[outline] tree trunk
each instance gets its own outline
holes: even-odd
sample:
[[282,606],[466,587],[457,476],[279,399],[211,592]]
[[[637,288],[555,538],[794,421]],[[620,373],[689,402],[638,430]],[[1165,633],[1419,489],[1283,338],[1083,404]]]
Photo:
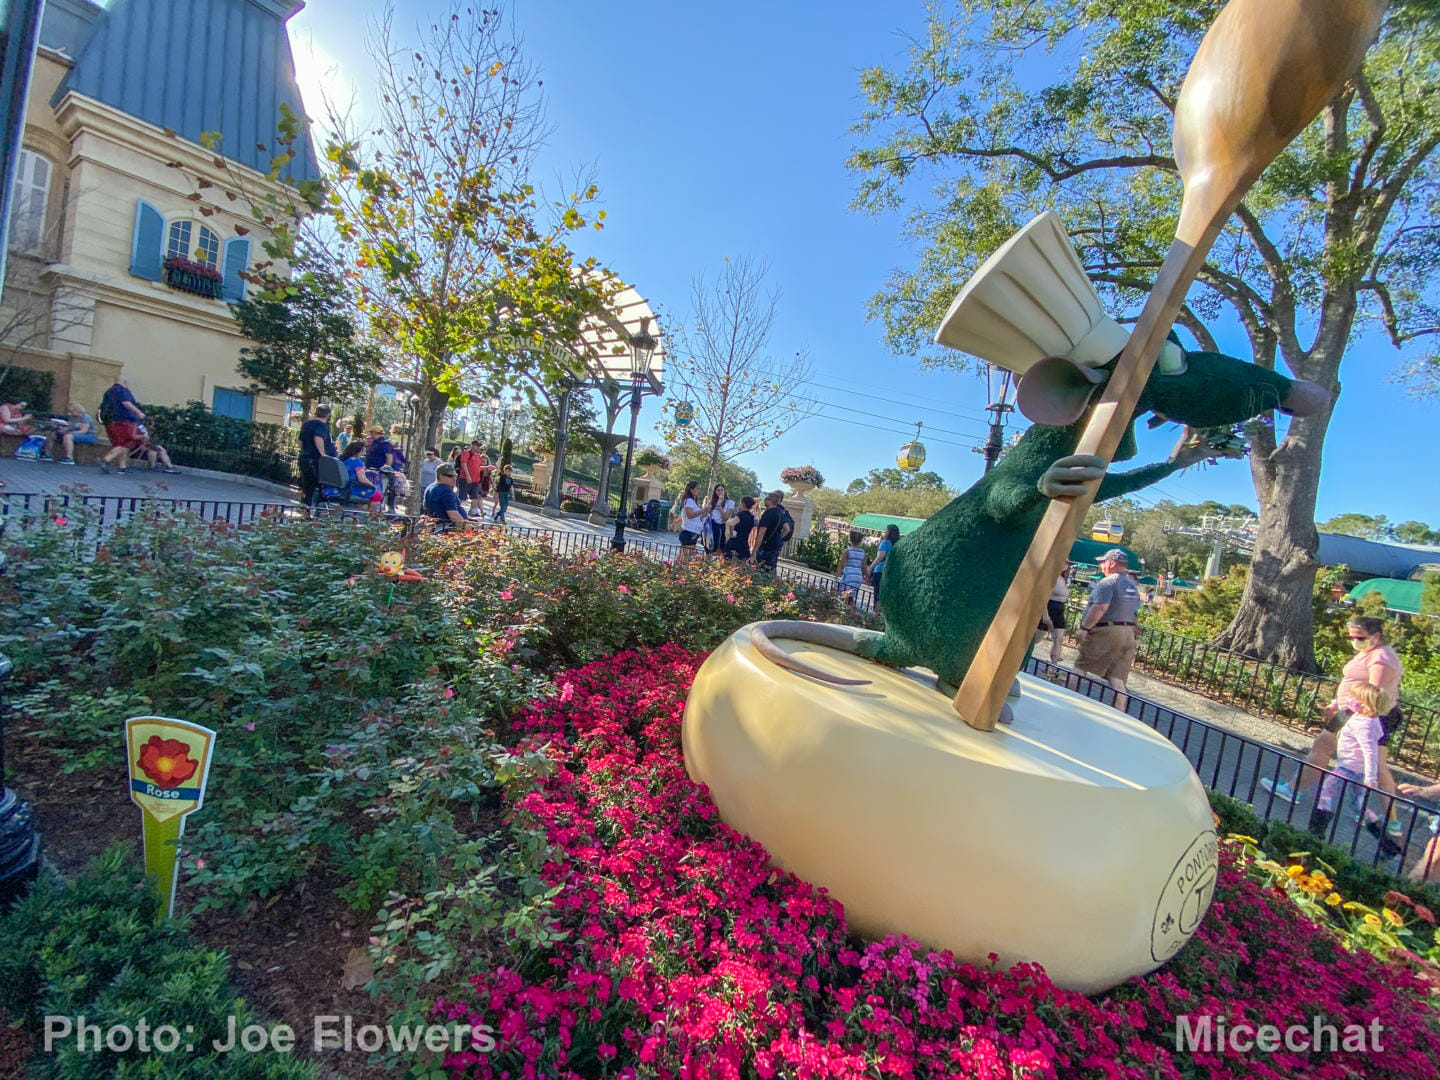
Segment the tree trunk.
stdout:
[[1318,536],[1314,519],[1324,441],[1339,389],[1338,369],[1351,320],[1343,319],[1344,333],[1334,326],[1321,331],[1316,347],[1290,364],[1295,373],[1330,389],[1332,403],[1314,416],[1292,418],[1286,438],[1277,447],[1272,433],[1259,432],[1252,439],[1252,471],[1260,507],[1260,522],[1255,551],[1239,608],[1230,625],[1215,640],[1215,645],[1299,671],[1315,672],[1313,588],[1317,569]]
[[727,391],[722,397],[709,466],[709,473],[706,486],[703,490],[704,497],[708,499],[713,492],[718,468],[720,443],[725,430],[724,426],[728,409],[728,379],[727,381]]
[[411,454],[407,463],[407,476],[412,490],[411,505],[412,511],[419,506],[423,493],[420,488],[420,473],[424,458],[424,447],[441,445],[437,438],[449,400],[448,394],[436,390],[429,378],[422,378],[414,421],[416,434],[423,433],[424,437],[416,442],[419,449]]

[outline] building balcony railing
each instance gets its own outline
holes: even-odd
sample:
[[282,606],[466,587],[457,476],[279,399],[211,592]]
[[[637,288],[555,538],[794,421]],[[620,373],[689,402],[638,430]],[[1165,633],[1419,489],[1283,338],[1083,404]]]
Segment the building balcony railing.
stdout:
[[165,260],[163,264],[163,280],[167,287],[212,299],[220,299],[223,280],[223,275],[213,267],[185,259],[172,257]]

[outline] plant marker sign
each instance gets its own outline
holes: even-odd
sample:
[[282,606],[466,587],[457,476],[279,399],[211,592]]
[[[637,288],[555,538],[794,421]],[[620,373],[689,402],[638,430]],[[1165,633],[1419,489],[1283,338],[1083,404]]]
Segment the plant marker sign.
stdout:
[[142,810],[142,831],[146,872],[155,878],[163,918],[173,915],[174,897],[178,872],[178,840],[183,833],[185,817],[201,807],[216,733],[195,723],[162,717],[142,716],[126,720],[125,733],[131,799]]

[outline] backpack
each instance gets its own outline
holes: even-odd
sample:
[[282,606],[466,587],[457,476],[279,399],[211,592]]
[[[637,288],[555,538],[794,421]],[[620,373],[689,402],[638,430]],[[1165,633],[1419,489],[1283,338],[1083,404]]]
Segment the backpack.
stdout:
[[44,435],[38,434],[31,434],[26,437],[14,453],[15,458],[23,460],[40,460],[45,450],[46,440]]
[[787,510],[782,506],[780,507],[781,519],[777,531],[781,544],[788,540],[792,536],[794,528],[794,520]]
[[773,535],[767,535],[763,540],[762,550],[778,550],[789,540],[793,532],[794,526],[793,518],[783,506],[778,506],[780,518]]
[[115,422],[117,418],[114,403],[116,395],[116,387],[112,386],[103,395],[98,414],[100,423],[107,424]]

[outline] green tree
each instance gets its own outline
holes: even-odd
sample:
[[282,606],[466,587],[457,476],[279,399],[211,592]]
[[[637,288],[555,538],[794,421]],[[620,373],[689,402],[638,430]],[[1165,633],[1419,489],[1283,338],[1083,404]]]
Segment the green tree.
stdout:
[[1320,532],[1345,534],[1372,540],[1384,540],[1390,537],[1390,528],[1385,515],[1374,516],[1354,512],[1337,515],[1325,522],[1316,524]]
[[[1065,221],[1090,275],[1118,308],[1131,309],[1145,294],[1173,236],[1181,188],[1170,145],[1173,103],[1200,37],[1224,4],[1219,0],[1177,4],[1153,0],[956,0],[934,8],[903,72],[869,69],[860,79],[868,103],[855,129],[864,141],[849,160],[860,181],[856,207],[878,212],[896,208],[913,195],[913,180],[929,179],[931,193],[907,219],[906,231],[925,248],[916,268],[896,271],[870,304],[892,350],[933,363],[960,366],[964,358],[931,349],[931,337],[954,293],[977,265],[1037,211],[1053,207]],[[1243,327],[1251,360],[1271,368],[1280,360],[1292,373],[1338,392],[1340,363],[1354,334],[1365,325],[1382,326],[1397,349],[1440,332],[1430,280],[1440,249],[1429,219],[1440,181],[1440,21],[1425,0],[1393,2],[1361,74],[1264,174],[1236,210],[1178,319],[1206,349],[1215,345],[1211,328],[1225,311]],[[1250,425],[1252,474],[1262,510],[1254,563],[1236,618],[1218,639],[1230,648],[1313,669],[1311,597],[1317,544],[1313,512],[1329,411],[1291,421],[1283,441],[1263,422]]]
[[858,478],[849,485],[848,491],[852,494],[871,488],[881,487],[899,491],[913,491],[926,490],[941,491],[948,490],[944,480],[938,473],[931,471],[906,472],[894,467],[873,469],[863,478]]
[[[619,286],[591,260],[579,262],[566,245],[567,235],[590,224],[598,228],[604,211],[592,213],[595,185],[577,182],[559,202],[543,203],[528,179],[532,158],[546,136],[539,82],[501,10],[456,1],[412,41],[403,40],[394,30],[394,8],[387,9],[372,45],[380,123],[362,127],[332,111],[326,155],[333,173],[328,205],[341,241],[353,248],[360,271],[360,304],[376,331],[406,359],[403,374],[421,385],[416,428],[432,446],[447,405],[465,401],[467,383],[506,383],[528,372],[555,386],[575,376],[582,364],[575,354],[585,318],[601,310]],[[419,456],[411,464],[418,479]]]
[[1440,539],[1440,534],[1423,523],[1418,521],[1411,520],[1397,524],[1391,530],[1395,540],[1403,543],[1435,545]]
[[297,288],[287,291],[281,299],[246,298],[231,306],[242,333],[256,344],[242,347],[236,371],[247,378],[255,391],[294,396],[300,400],[305,415],[309,415],[313,404],[319,401],[346,401],[358,395],[381,378],[382,353],[358,334],[350,296],[342,276],[316,252],[307,252],[295,266]]
[[671,460],[670,468],[664,471],[664,497],[673,502],[691,480],[698,480],[704,486],[711,475],[715,478],[711,483],[724,483],[728,496],[738,503],[741,497],[751,495],[758,497],[761,493],[760,481],[756,473],[733,462],[722,460],[715,464],[713,475],[711,471],[710,447],[691,441],[683,441],[669,447],[666,452]]

